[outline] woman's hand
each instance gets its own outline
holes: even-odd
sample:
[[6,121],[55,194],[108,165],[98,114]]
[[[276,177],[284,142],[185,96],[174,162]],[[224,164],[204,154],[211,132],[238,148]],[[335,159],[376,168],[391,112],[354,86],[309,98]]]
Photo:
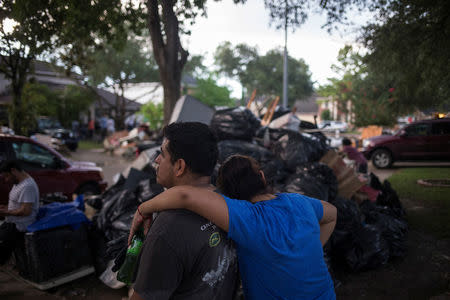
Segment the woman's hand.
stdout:
[[146,218],[144,219],[139,212],[139,210],[136,210],[132,221],[129,235],[128,240],[128,245],[130,245],[133,237],[138,230],[139,228],[143,227],[144,231],[144,235],[145,237],[147,233],[151,226],[152,221],[152,217]]

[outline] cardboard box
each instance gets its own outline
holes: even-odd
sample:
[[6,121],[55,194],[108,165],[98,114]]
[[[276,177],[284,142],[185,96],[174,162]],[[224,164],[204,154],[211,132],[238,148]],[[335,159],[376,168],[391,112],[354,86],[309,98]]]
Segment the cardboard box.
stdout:
[[338,195],[347,199],[350,199],[362,186],[366,184],[365,180],[361,180],[356,172],[353,168],[347,166],[341,156],[334,150],[330,150],[321,158],[320,162],[325,164],[329,166],[333,171],[337,179],[338,183]]

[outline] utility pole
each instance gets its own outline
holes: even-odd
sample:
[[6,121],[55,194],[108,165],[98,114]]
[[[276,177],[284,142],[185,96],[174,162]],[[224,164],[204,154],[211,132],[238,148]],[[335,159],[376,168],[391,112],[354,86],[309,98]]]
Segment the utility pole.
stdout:
[[285,42],[284,53],[283,74],[283,99],[282,103],[283,107],[287,108],[288,101],[287,97],[288,97],[287,93],[288,73],[288,63],[287,42],[287,36],[288,16],[288,5],[287,0],[285,0],[285,24],[284,28],[285,32]]

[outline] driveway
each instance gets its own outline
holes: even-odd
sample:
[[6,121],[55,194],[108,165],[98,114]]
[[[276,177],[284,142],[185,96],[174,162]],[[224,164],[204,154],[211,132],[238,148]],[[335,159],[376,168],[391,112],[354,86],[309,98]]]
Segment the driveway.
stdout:
[[121,157],[122,156],[112,155],[102,149],[96,149],[82,150],[78,149],[76,152],[72,152],[70,159],[77,161],[87,161],[94,162],[100,167],[102,167],[105,179],[108,183],[108,186],[112,185],[114,175],[121,172],[128,166],[131,164],[132,160],[127,160]]

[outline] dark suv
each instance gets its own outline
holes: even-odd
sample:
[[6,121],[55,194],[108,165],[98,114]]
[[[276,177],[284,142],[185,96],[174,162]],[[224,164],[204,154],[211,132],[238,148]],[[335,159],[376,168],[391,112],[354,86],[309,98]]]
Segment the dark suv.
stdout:
[[[41,197],[58,192],[64,194],[71,201],[73,193],[82,194],[99,194],[106,189],[107,184],[104,179],[102,169],[91,162],[78,162],[69,160],[54,150],[38,142],[26,137],[10,135],[0,134],[0,162],[11,159],[17,159],[21,164],[25,171],[29,173],[34,179],[38,185]],[[6,204],[8,201],[8,196],[12,185],[5,182],[0,174],[0,204]]]
[[367,159],[371,159],[374,166],[378,168],[387,168],[391,166],[394,161],[440,160],[450,160],[450,118],[444,118],[440,119],[424,120],[412,123],[406,126],[393,135],[383,135],[370,138],[364,141],[364,146],[363,153]]

